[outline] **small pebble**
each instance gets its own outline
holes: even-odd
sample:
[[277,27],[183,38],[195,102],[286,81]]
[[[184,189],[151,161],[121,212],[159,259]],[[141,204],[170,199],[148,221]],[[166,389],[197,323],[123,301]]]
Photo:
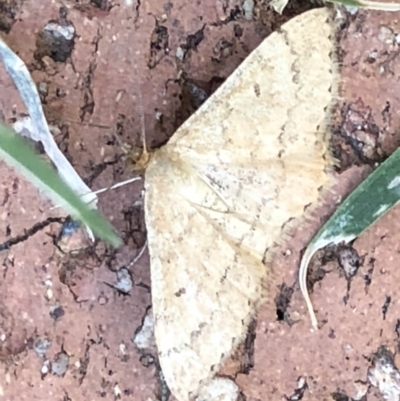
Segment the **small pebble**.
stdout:
[[132,280],[129,271],[125,268],[123,268],[116,272],[116,274],[118,282],[113,286],[120,291],[125,293],[129,293],[131,290],[133,286]]
[[51,348],[52,344],[51,340],[46,337],[40,337],[35,340],[33,347],[34,350],[38,356],[43,357],[50,348]]
[[57,320],[61,318],[61,317],[65,315],[65,312],[61,305],[56,304],[52,306],[51,305],[49,314],[52,319]]
[[106,297],[102,295],[100,297],[99,295],[98,302],[101,305],[106,305],[108,301]]
[[358,269],[360,265],[360,258],[356,250],[352,248],[344,248],[339,251],[338,258],[339,263],[345,272],[345,273],[348,279],[352,277],[356,274]]
[[386,44],[392,44],[395,36],[393,30],[387,27],[383,26],[382,26],[379,31],[378,35],[378,39],[382,42]]
[[61,352],[56,355],[55,359],[52,364],[52,373],[58,376],[63,376],[66,372],[68,368],[69,362],[69,357],[65,352]]

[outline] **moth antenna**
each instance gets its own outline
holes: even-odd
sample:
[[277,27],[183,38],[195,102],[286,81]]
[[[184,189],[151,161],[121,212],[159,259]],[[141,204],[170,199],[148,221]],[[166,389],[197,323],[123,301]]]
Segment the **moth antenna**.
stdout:
[[115,132],[113,132],[113,135],[116,140],[117,140],[118,144],[121,148],[123,151],[123,152],[127,153],[127,145],[123,143],[121,139],[117,133]]
[[143,256],[144,252],[147,248],[148,243],[147,238],[145,243],[137,254],[131,262],[129,263],[128,268],[129,269],[134,266],[135,266],[139,259]]
[[[90,194],[94,194],[97,195],[107,191],[119,188],[142,179],[141,177],[134,177],[129,179],[115,184],[109,187],[105,187],[95,191],[90,191],[86,193],[81,195],[81,197],[84,197]],[[53,206],[48,210],[53,210],[64,206],[64,204],[59,204],[57,205]],[[88,204],[92,202],[92,200],[86,203],[88,203]]]

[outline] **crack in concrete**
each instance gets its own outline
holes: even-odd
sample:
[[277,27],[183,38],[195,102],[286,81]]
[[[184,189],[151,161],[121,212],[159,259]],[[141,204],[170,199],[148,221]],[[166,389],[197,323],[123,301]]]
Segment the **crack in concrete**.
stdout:
[[95,104],[93,92],[93,78],[95,71],[97,67],[97,54],[100,40],[103,38],[99,28],[97,34],[94,38],[92,43],[94,47],[89,64],[89,66],[86,73],[82,84],[81,89],[83,93],[83,106],[80,107],[79,117],[81,122],[83,122],[87,114],[92,115],[94,110]]
[[385,297],[385,301],[382,307],[382,312],[383,320],[387,319],[386,318],[386,315],[390,305],[391,301],[391,296],[386,295]]
[[109,166],[114,166],[120,161],[120,157],[117,156],[114,160],[109,161],[100,163],[95,165],[90,165],[86,168],[92,173],[87,177],[85,179],[85,183],[90,187],[91,187],[95,179],[99,177],[106,169]]
[[3,279],[6,279],[7,273],[9,269],[10,265],[12,267],[14,267],[14,256],[12,256],[8,255],[3,261],[2,266],[4,267],[3,272]]
[[102,340],[100,339],[97,343],[94,339],[89,339],[86,344],[84,355],[83,357],[79,359],[80,365],[78,372],[81,376],[78,380],[80,386],[83,382],[86,376],[88,367],[90,362],[90,349],[92,345],[96,345],[100,344]]
[[365,293],[368,294],[369,286],[371,285],[372,281],[372,277],[375,266],[375,263],[376,259],[374,258],[370,258],[369,262],[368,260],[368,265],[371,266],[363,277],[365,284]]
[[287,310],[290,306],[291,298],[294,292],[294,288],[289,286],[285,283],[282,283],[279,288],[279,292],[274,301],[276,308],[276,317],[277,321],[285,321],[290,327],[293,323]]
[[55,223],[63,224],[65,220],[64,218],[56,217],[50,217],[44,221],[35,224],[30,228],[26,230],[25,229],[25,233],[12,238],[0,244],[0,252],[9,249],[13,246],[25,241],[29,238],[49,225]]

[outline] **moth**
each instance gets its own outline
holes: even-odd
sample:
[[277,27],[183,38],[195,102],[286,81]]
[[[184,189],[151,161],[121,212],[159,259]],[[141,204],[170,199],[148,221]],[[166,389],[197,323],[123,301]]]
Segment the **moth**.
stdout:
[[165,146],[155,151],[148,164],[145,174],[145,211],[151,267],[152,300],[156,339],[161,367],[170,390],[179,401],[192,399],[217,376],[219,367],[243,339],[257,307],[265,298],[265,287],[274,245],[282,240],[287,229],[305,213],[306,206],[315,204],[320,196],[320,188],[328,183],[327,169],[332,163],[328,148],[329,130],[327,122],[335,96],[337,73],[332,57],[334,51],[333,24],[327,7],[309,11],[291,20],[263,41],[194,115],[181,126]]

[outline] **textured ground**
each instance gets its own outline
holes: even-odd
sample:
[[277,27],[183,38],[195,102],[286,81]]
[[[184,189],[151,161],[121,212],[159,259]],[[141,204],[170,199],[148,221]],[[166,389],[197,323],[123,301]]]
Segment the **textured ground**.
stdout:
[[[296,281],[300,253],[316,230],[335,208],[336,202],[358,184],[369,170],[397,147],[400,139],[399,90],[400,14],[359,13],[345,17],[339,37],[339,51],[342,68],[342,100],[335,114],[333,149],[341,164],[337,172],[337,191],[320,210],[314,223],[297,230],[273,265],[272,302],[261,309],[245,347],[243,363],[225,367],[227,373],[235,377],[245,400],[383,400],[382,390],[375,387],[383,365],[387,372],[388,400],[399,400],[400,374],[397,370],[400,328],[397,258],[399,251],[399,209],[395,209],[348,248],[323,251],[313,263],[314,288],[312,297],[322,329],[313,333]],[[133,146],[140,144],[142,115],[148,145],[159,147],[264,37],[290,17],[306,9],[309,3],[292,1],[282,18],[274,13],[262,1],[208,0],[197,3],[182,0],[135,2],[103,0],[60,1],[0,0],[0,33],[26,63],[39,87],[45,111],[59,146],[92,189],[105,187],[134,175],[115,136]],[[18,243],[0,252],[0,399],[9,400],[168,400],[169,394],[158,368],[154,348],[142,349],[132,341],[142,328],[142,340],[147,345],[145,318],[150,307],[149,263],[146,252],[133,266],[128,266],[145,244],[142,182],[102,195],[99,206],[124,236],[125,246],[113,253],[102,244],[89,244],[79,232],[71,236],[62,236],[69,228],[35,189],[1,164],[0,244],[15,238]],[[5,72],[0,68],[0,109],[6,120],[25,111]],[[75,31],[75,38],[54,44],[43,29],[51,22]],[[359,267],[354,279],[346,280],[343,267]]]

